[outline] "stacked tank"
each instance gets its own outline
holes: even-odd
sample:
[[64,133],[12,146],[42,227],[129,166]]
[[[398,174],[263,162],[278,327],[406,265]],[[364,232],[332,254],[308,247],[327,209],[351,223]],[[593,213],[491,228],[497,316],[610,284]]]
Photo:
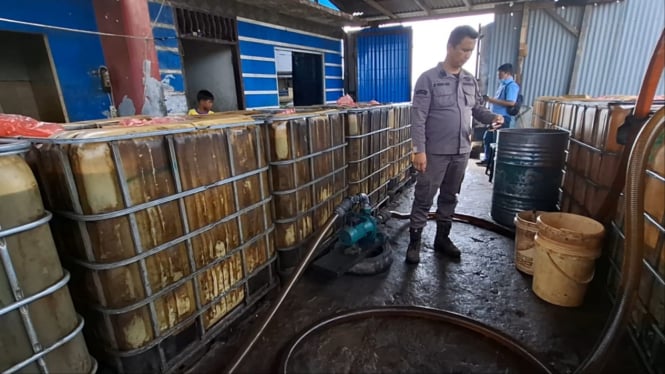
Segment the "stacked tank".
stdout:
[[389,118],[394,118],[395,109],[390,105],[351,109],[347,110],[346,118],[346,137],[348,144],[347,150],[349,194],[365,193],[369,196],[372,206],[377,207],[388,199],[388,184],[391,180],[392,160],[391,161],[392,148],[389,142],[389,133],[391,129],[389,125]]
[[28,142],[0,140],[0,174],[2,178],[0,185],[0,325],[2,329],[0,336],[0,370],[4,373],[26,372],[57,373],[95,373],[97,364],[88,353],[82,333],[83,319],[76,314],[67,285],[71,275],[62,269],[48,223],[52,215],[44,209],[35,178],[22,156],[31,147]]
[[410,171],[412,147],[411,138],[411,124],[410,120],[411,112],[411,105],[407,103],[394,105],[393,116],[394,120],[389,122],[389,142],[391,149],[391,168],[390,172],[391,182],[390,190],[396,190],[403,186],[409,179],[411,175]]
[[[611,211],[602,212],[603,205],[617,200],[616,196],[608,196],[615,177],[620,173],[626,173],[626,169],[620,169],[620,160],[627,148],[617,142],[617,134],[627,115],[631,113],[634,105],[632,101],[583,100],[564,98],[539,98],[534,107],[533,126],[565,128],[571,135],[560,201],[561,211],[586,215],[608,224],[608,239],[605,244],[610,264],[607,283],[610,295],[615,299],[621,278],[621,266],[624,256],[624,195],[619,196],[616,213]],[[644,237],[645,254],[642,265],[642,276],[638,290],[636,306],[631,313],[628,330],[646,365],[654,372],[662,372],[665,362],[662,353],[665,343],[662,332],[665,328],[665,150],[661,139],[649,152],[649,165],[643,176],[645,188]],[[653,106],[653,113],[662,106]],[[600,216],[601,212],[609,215]]]
[[[659,138],[651,149],[647,150],[648,164],[642,175],[644,186],[644,212],[642,217],[644,229],[643,259],[641,263],[641,276],[634,307],[630,314],[628,330],[646,366],[654,373],[662,373],[665,367],[665,357],[662,353],[665,348],[665,291],[665,132],[661,131]],[[625,201],[622,194],[619,200],[617,211],[610,225],[607,247],[609,251],[610,267],[608,278],[608,289],[613,300],[618,296],[617,291],[622,278],[622,263],[624,259],[624,241],[626,236],[625,217]],[[660,122],[665,114],[661,108]]]
[[608,217],[596,217],[608,196],[610,188],[617,174],[623,146],[617,143],[616,138],[618,130],[633,107],[628,103],[615,102],[589,99],[585,100],[560,98],[541,98],[535,107],[533,119],[535,126],[564,129],[570,133],[570,141],[559,203],[562,211],[585,215],[604,221]]
[[49,206],[57,212],[53,225],[58,247],[72,272],[77,306],[87,319],[87,339],[95,342],[95,355],[119,371],[156,372],[174,368],[241,314],[275,285],[272,266],[275,259],[270,187],[261,122],[242,116],[220,116],[205,120],[157,126],[129,127],[106,126],[101,128],[66,131],[50,139],[40,140],[39,151],[32,155]]
[[[287,275],[298,262],[303,248],[348,194],[368,193],[375,207],[388,199],[389,182],[396,186],[406,181],[410,164],[410,108],[409,104],[358,108],[349,110],[306,108],[287,115],[276,112],[242,112],[224,113],[198,118],[160,118],[155,121],[145,116],[65,124],[65,131],[46,139],[29,139],[34,145],[26,158],[36,174],[46,205],[55,213],[51,225],[62,262],[71,273],[74,304],[86,320],[85,334],[96,357],[119,372],[166,372],[181,365],[276,285],[277,273],[272,265],[279,262],[279,274]],[[66,347],[77,356],[78,367],[55,366],[59,371],[86,372],[94,370],[80,334],[82,322],[66,304],[53,314],[59,322],[43,318],[58,333],[45,338],[32,354],[19,343],[8,367],[24,359],[33,368],[54,356],[67,366],[69,358],[54,355]],[[25,295],[47,289],[55,295],[66,294],[66,273],[52,272],[46,277],[34,277],[35,291],[23,291]],[[0,309],[0,318],[18,318],[19,304],[12,303]],[[5,222],[0,232],[9,241],[20,234],[4,232]],[[56,334],[60,345],[50,345]],[[38,350],[53,347],[47,354]],[[37,220],[41,213],[28,218]]]
[[335,208],[347,194],[346,169],[346,147],[342,114],[337,110],[300,110],[296,113],[270,116],[266,125],[269,140],[268,147],[272,180],[272,191],[275,209],[275,242],[279,257],[279,269],[284,274],[290,273],[300,259],[303,247],[333,213]]

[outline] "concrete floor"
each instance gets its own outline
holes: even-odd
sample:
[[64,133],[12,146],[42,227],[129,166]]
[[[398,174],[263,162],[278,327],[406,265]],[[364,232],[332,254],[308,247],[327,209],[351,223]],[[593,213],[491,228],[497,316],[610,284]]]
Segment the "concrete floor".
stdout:
[[[583,306],[579,308],[564,308],[551,305],[537,298],[531,290],[531,278],[515,270],[513,241],[493,233],[461,223],[454,223],[451,237],[464,252],[458,264],[433,252],[432,245],[436,224],[430,221],[424,233],[425,245],[419,266],[407,265],[403,261],[408,240],[407,221],[393,220],[387,223],[388,234],[393,236],[394,262],[388,272],[374,276],[347,276],[325,283],[306,275],[298,282],[271,324],[241,367],[240,372],[253,373],[275,372],[283,346],[300,331],[314,322],[337,312],[369,306],[396,305],[414,305],[440,308],[465,315],[503,331],[516,339],[558,373],[570,373],[577,367],[591,349],[605,323],[611,307],[605,292],[605,278],[600,265]],[[515,358],[464,330],[449,325],[437,326],[424,326],[422,321],[392,319],[388,320],[373,320],[343,325],[312,339],[295,357],[292,372],[524,372]],[[256,312],[217,341],[190,372],[222,372],[238,347],[250,334],[257,318],[265,313],[268,307],[267,301]],[[491,199],[491,187],[483,170],[471,159],[456,212],[488,219]],[[645,371],[627,338],[607,366],[607,372],[636,373]],[[408,213],[413,197],[413,189],[409,188],[390,207]]]

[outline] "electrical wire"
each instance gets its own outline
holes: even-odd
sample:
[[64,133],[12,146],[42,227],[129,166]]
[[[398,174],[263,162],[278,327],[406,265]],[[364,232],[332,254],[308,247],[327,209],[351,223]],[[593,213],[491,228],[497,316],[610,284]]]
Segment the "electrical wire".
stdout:
[[83,34],[99,36],[118,37],[130,39],[147,40],[155,40],[155,38],[148,36],[125,35],[121,34],[108,33],[96,31],[57,26],[25,21],[11,19],[0,17],[0,22],[36,27],[46,29],[79,33]]
[[157,23],[159,19],[164,6],[166,0],[162,0],[160,7],[155,18],[151,24],[151,25],[153,29]]

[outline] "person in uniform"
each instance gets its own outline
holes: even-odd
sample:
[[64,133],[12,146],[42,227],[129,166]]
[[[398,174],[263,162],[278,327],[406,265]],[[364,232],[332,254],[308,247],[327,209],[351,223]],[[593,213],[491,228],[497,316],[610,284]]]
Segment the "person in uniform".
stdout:
[[460,259],[460,250],[449,238],[454,212],[471,149],[471,125],[472,117],[485,124],[491,124],[498,129],[504,120],[503,116],[493,113],[484,107],[484,103],[474,76],[462,68],[473,53],[479,33],[470,26],[461,26],[454,29],[450,35],[447,44],[447,54],[444,61],[421,75],[418,79],[415,86],[411,115],[413,148],[412,152],[413,166],[418,172],[410,221],[410,240],[407,250],[406,263],[417,264],[420,260],[421,238],[435,194],[439,189],[438,206],[436,215],[437,227],[434,245],[435,250],[456,259]]

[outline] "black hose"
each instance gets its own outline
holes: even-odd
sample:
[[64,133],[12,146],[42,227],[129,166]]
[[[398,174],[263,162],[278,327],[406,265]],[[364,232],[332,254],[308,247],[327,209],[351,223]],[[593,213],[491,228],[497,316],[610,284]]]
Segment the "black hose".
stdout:
[[[270,323],[287,296],[306,268],[317,249],[321,244],[325,235],[333,226],[338,219],[350,211],[356,203],[366,208],[370,202],[366,194],[360,194],[348,197],[335,209],[335,214],[326,222],[316,238],[305,252],[302,259],[278,296],[275,302],[261,322],[256,330],[242,347],[233,359],[227,369],[228,374],[234,373],[252,349]],[[513,236],[512,232],[491,222],[475,217],[457,214],[453,218],[458,221],[475,225],[506,236]],[[458,316],[464,320],[456,320],[458,325],[464,327],[475,326],[476,331],[486,331],[491,334],[492,329],[465,317]],[[391,217],[401,219],[409,219],[408,213],[390,212]],[[510,338],[504,335],[490,336],[496,341],[510,340]],[[514,343],[514,348],[526,352],[523,348],[511,341],[505,344]],[[452,312],[440,311],[449,314],[448,318],[454,319]],[[427,219],[433,219],[435,213],[430,213]],[[433,308],[429,313],[435,313]],[[550,371],[542,371],[548,373]],[[538,362],[539,365],[544,366]]]
[[413,306],[387,306],[383,307],[372,307],[365,309],[344,312],[317,322],[313,324],[291,341],[284,351],[279,363],[279,373],[287,373],[290,359],[295,351],[302,342],[310,336],[333,326],[353,321],[377,317],[400,317],[419,318],[449,323],[466,329],[485,337],[502,346],[524,359],[533,369],[532,373],[543,373],[552,374],[551,370],[534,355],[512,338],[498,330],[462,315],[445,310]]
[[360,205],[363,209],[371,208],[369,199],[366,194],[363,193],[346,197],[335,210],[333,216],[329,218],[320,230],[318,235],[305,252],[296,269],[291,275],[286,284],[279,294],[277,299],[259,325],[257,329],[244,344],[236,355],[227,369],[228,374],[235,372],[256,343],[267,327],[299,278],[303,273],[313,257],[316,250],[322,243],[327,232],[331,229],[338,219],[345,216],[356,204]]
[[[490,221],[473,216],[455,213],[453,216],[453,221],[469,224],[498,234],[510,238],[514,238],[514,232],[507,228],[499,225]],[[389,211],[391,218],[400,219],[409,219],[411,214],[394,211]],[[436,220],[436,212],[428,212],[428,220]]]

